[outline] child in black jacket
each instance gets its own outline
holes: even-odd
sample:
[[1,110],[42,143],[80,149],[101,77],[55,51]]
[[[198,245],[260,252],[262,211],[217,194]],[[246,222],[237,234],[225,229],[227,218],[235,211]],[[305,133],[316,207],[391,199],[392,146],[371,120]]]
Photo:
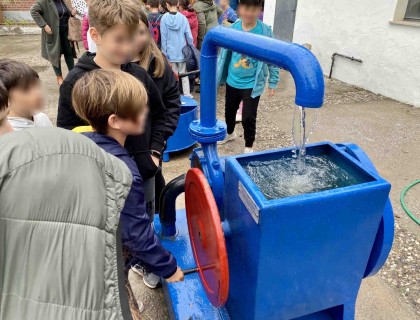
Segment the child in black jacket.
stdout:
[[84,121],[77,116],[72,105],[71,96],[75,82],[88,72],[99,68],[121,70],[132,75],[143,83],[148,93],[149,114],[146,124],[145,133],[140,136],[128,136],[125,146],[136,163],[144,181],[144,186],[146,197],[146,205],[150,213],[154,206],[150,205],[154,202],[154,179],[159,167],[161,157],[165,144],[166,127],[171,126],[167,112],[155,84],[145,70],[133,63],[127,63],[127,58],[132,55],[132,45],[131,38],[137,28],[139,19],[139,10],[136,2],[128,0],[118,2],[110,0],[103,1],[97,0],[89,1],[90,36],[97,46],[97,54],[86,53],[81,57],[73,70],[67,76],[60,88],[57,125],[64,128],[71,129],[75,127],[85,125]]
[[[162,98],[165,107],[168,113],[167,125],[164,135],[165,142],[172,136],[177,127],[180,114],[181,102],[177,79],[169,63],[164,56],[153,40],[149,30],[147,16],[142,12],[140,12],[140,19],[135,39],[135,55],[134,62],[146,70],[155,83]],[[133,259],[132,263],[133,267],[133,271],[143,276],[144,283],[151,288],[155,288],[158,284],[160,279],[153,274],[149,274],[144,271],[139,260]],[[155,180],[155,206],[151,210],[152,213],[159,210],[158,206],[161,192],[165,186],[165,182],[161,168],[156,175]],[[153,213],[150,220],[153,221]]]

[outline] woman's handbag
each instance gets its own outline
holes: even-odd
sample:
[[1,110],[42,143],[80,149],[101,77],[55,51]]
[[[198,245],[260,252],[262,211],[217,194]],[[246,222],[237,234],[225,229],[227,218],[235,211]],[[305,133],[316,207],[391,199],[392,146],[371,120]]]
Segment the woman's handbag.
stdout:
[[82,35],[82,25],[81,21],[77,18],[74,17],[70,17],[68,23],[69,27],[68,36],[68,40],[72,42],[78,42],[83,40]]

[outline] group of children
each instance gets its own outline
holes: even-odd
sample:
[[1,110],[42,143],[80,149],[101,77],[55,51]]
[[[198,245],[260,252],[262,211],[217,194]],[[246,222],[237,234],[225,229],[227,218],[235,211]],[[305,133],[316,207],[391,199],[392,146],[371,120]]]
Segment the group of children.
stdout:
[[[229,0],[220,0],[217,5],[211,0],[170,0],[148,0],[144,4],[144,12],[146,13],[148,21],[148,26],[157,45],[162,51],[171,64],[174,72],[178,74],[183,74],[191,70],[187,70],[187,66],[183,48],[188,45],[192,45],[199,50],[206,34],[210,29],[219,24],[229,26],[236,21],[238,17],[236,13],[229,5]],[[96,52],[96,44],[92,40],[88,31],[90,27],[88,11],[83,18],[82,31],[84,46],[87,51],[94,53]],[[191,93],[193,84],[189,80],[187,76],[181,79],[182,85],[182,91],[185,96],[192,97]]]
[[[180,3],[176,0],[164,0],[168,12],[160,18],[161,51],[158,46],[159,41],[149,28],[151,19],[157,22],[155,9],[161,5],[157,0],[149,0],[150,12],[147,17],[140,3],[135,0],[89,0],[89,35],[96,47],[96,53],[86,52],[69,73],[60,87],[57,123],[58,127],[72,130],[81,126],[90,125],[94,131],[84,134],[107,152],[122,160],[130,170],[133,177],[133,183],[120,218],[123,245],[126,250],[126,272],[130,269],[143,276],[144,283],[152,288],[157,287],[161,276],[170,282],[183,281],[183,274],[172,254],[162,247],[153,230],[152,224],[155,211],[155,196],[165,184],[161,170],[161,158],[167,141],[177,127],[181,104],[177,78],[171,68],[183,73],[183,57],[177,51],[183,43],[194,44],[197,40],[200,47],[200,30],[195,41],[186,17],[177,10],[192,12],[187,0]],[[273,93],[278,81],[278,69],[243,55],[223,49],[220,53],[218,76],[219,84],[226,83],[226,119],[228,127],[228,136],[222,143],[234,140],[235,115],[242,100],[244,107],[245,152],[251,152],[255,137],[256,119],[259,100],[269,76],[269,94]],[[11,60],[0,60],[0,134],[33,127],[53,126],[51,122],[42,112],[43,97],[39,75],[26,64]],[[265,36],[272,37],[271,29],[258,19],[262,6],[262,0],[241,0],[239,6],[240,19],[233,23],[232,28]],[[195,8],[197,14],[203,13]]]

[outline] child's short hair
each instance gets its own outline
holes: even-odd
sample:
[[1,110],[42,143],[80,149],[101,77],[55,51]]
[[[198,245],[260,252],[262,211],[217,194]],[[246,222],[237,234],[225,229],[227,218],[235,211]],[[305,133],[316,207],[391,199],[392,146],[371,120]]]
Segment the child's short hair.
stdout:
[[88,5],[89,15],[89,21],[90,27],[94,27],[102,35],[105,31],[114,26],[120,24],[126,25],[130,29],[135,31],[138,25],[138,12],[142,9],[142,4],[136,0],[90,0]]
[[261,9],[264,5],[264,0],[239,0],[239,5],[250,6],[257,7],[261,7]]
[[17,88],[25,90],[29,88],[31,85],[38,84],[40,80],[38,73],[25,63],[10,59],[0,59],[0,80],[3,84],[7,91],[9,92],[13,89]]
[[162,9],[162,12],[160,13],[164,13],[167,12],[166,4],[166,0],[159,0],[161,9]]
[[[3,83],[0,80],[0,112],[1,112],[5,111],[8,107],[8,92]],[[1,118],[0,121],[2,120]]]
[[185,9],[188,9],[190,7],[191,3],[191,1],[189,0],[179,0],[179,5]]
[[108,126],[108,118],[114,114],[123,119],[131,119],[135,121],[138,115],[146,109],[148,98],[147,92],[142,83],[130,74],[120,71],[115,71],[98,69],[84,75],[82,78],[77,81],[73,89],[72,94],[73,106],[78,116],[89,123],[98,133],[106,134]]
[[148,0],[147,3],[150,7],[151,8],[159,8],[160,1],[158,0]]
[[179,2],[179,0],[165,0],[166,3],[171,6],[177,6]]

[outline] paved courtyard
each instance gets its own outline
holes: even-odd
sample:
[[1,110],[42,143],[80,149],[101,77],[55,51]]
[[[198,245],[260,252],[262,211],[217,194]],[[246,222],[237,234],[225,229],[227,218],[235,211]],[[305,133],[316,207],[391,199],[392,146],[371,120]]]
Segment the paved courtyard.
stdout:
[[[357,144],[368,154],[382,176],[392,184],[391,197],[395,215],[395,240],[391,254],[385,266],[377,276],[364,280],[358,299],[356,319],[389,320],[410,320],[420,318],[420,228],[403,211],[399,202],[399,196],[403,188],[413,181],[420,178],[420,108],[416,108],[337,81],[326,80],[326,105],[318,111],[318,118],[311,141],[351,142]],[[257,140],[255,146],[255,150],[262,150],[290,146],[293,109],[294,85],[290,76],[283,71],[280,89],[273,98],[263,97],[259,110]],[[0,58],[11,58],[26,62],[39,72],[44,83],[47,100],[46,112],[55,123],[56,118],[58,94],[58,89],[53,71],[49,63],[40,58],[40,45],[39,36],[24,35],[20,36],[0,36]],[[139,277],[131,273],[130,278],[137,298],[145,303],[144,319],[167,320],[167,313],[161,290],[151,290],[145,287]],[[171,157],[171,162],[164,164],[164,171],[167,181],[187,171],[189,163],[188,158],[189,152],[182,152]],[[407,196],[408,207],[420,218],[420,187],[415,187]],[[243,141],[239,139],[220,148],[220,154],[227,155],[242,153]],[[223,119],[224,88],[221,88],[218,98],[218,116]],[[238,126],[237,131],[239,135],[243,136],[242,128]],[[179,207],[183,206],[182,199],[178,199]]]

